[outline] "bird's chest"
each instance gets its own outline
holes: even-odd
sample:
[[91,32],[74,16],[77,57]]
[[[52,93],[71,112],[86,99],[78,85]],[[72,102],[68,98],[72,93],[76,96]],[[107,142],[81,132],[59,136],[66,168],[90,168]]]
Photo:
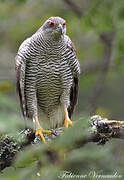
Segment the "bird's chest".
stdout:
[[42,78],[45,80],[47,80],[47,82],[54,83],[55,80],[59,80],[60,78],[60,73],[61,69],[60,62],[60,57],[58,57],[55,55],[51,53],[52,54],[48,53],[41,53],[43,54],[39,57],[38,64],[38,79],[40,80]]
[[61,96],[63,89],[63,84],[61,80],[61,73],[60,60],[58,57],[51,53],[47,54],[43,53],[42,54],[39,59],[38,65],[37,80],[37,89],[39,101],[39,105],[43,108],[42,109],[44,108],[49,111],[50,109],[50,107],[52,107],[58,104],[59,102],[59,97]]
[[68,88],[70,88],[67,86],[70,86],[67,80],[72,78],[65,75],[71,74],[70,71],[71,71],[67,60],[64,55],[66,50],[66,48],[65,46],[61,47],[57,46],[57,48],[53,46],[53,47],[42,49],[44,50],[41,50],[38,60],[38,66],[37,79],[37,83],[38,89],[43,90],[47,92],[47,94],[51,92],[57,92],[57,94],[63,91],[63,89]]
[[42,94],[46,93],[48,97],[48,93],[50,96],[60,95],[59,93],[61,92],[63,87],[61,79],[61,61],[61,55],[55,53],[50,50],[46,52],[42,52],[38,60],[38,64],[37,81],[37,86],[40,92],[42,92]]

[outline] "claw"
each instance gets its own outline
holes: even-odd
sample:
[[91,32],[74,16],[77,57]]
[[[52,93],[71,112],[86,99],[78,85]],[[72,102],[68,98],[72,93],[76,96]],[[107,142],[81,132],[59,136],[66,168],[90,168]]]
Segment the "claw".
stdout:
[[51,135],[52,134],[55,136],[57,136],[57,132],[56,131],[52,129],[51,131]]
[[40,136],[41,138],[44,143],[46,143],[46,141],[43,135],[43,129],[39,128],[41,129],[36,129],[35,136],[41,135]]
[[48,135],[52,134],[51,130],[48,130],[42,129],[42,133],[45,134],[50,134]]
[[48,135],[52,134],[52,131],[50,130],[46,130],[42,128],[38,120],[38,117],[36,116],[34,116],[34,122],[36,123],[36,127],[35,136],[38,136],[39,135],[44,143],[46,143],[46,141],[43,134],[50,134]]

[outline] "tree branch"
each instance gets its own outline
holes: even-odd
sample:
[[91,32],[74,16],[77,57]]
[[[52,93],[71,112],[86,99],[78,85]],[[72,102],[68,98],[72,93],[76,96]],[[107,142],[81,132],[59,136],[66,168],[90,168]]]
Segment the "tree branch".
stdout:
[[106,118],[102,118],[102,117],[98,115],[95,115],[91,117],[91,126],[89,130],[90,130],[90,131],[89,135],[82,140],[81,140],[77,142],[76,141],[76,146],[74,147],[78,148],[81,147],[90,142],[95,142],[95,143],[103,145],[104,144],[112,138],[115,138],[124,139],[124,121],[110,120],[109,120]]
[[[87,61],[85,62],[80,64],[81,70],[81,75],[85,74],[84,73],[89,75],[89,74],[97,72],[103,71],[104,67],[103,67],[101,62],[95,61]],[[110,63],[109,68],[113,68],[114,66],[115,65],[111,64]]]
[[111,59],[113,45],[113,41],[115,36],[115,32],[106,32],[108,33],[103,33],[100,35],[100,39],[103,44],[104,48],[104,51],[103,56],[100,67],[102,67],[100,72],[99,73],[98,79],[95,85],[93,92],[91,96],[90,103],[90,109],[89,107],[91,115],[93,115],[96,111],[98,100],[102,90],[104,83],[104,81],[108,71],[109,71],[109,66],[110,68],[112,57]]
[[64,0],[65,3],[71,8],[74,13],[75,11],[75,13],[78,17],[82,17],[83,15],[83,13],[81,9],[78,4],[77,4],[74,2],[70,0]]
[[[72,150],[83,146],[87,144],[88,143],[92,142],[103,145],[104,144],[112,138],[115,138],[124,139],[124,121],[109,120],[105,118],[101,118],[101,117],[97,115],[90,117],[90,126],[88,130],[88,135],[84,136],[79,140],[75,141],[73,146],[71,147],[65,147],[68,152]],[[1,171],[5,168],[11,166],[18,152],[22,150],[25,147],[30,144],[41,142],[40,138],[36,137],[34,133],[30,128],[19,133],[17,137],[13,137],[8,135],[3,135],[0,139],[0,171]],[[54,162],[58,161],[58,151],[60,150],[56,150],[55,146],[55,142],[54,142],[51,150],[51,144],[47,146],[44,153],[47,155],[50,160],[50,161]],[[63,132],[64,131],[60,128],[55,131],[56,132],[56,136],[60,136]],[[55,136],[47,135],[47,137],[44,137],[48,140],[57,138]],[[59,137],[57,140],[59,141]],[[81,130],[84,131],[84,129]]]

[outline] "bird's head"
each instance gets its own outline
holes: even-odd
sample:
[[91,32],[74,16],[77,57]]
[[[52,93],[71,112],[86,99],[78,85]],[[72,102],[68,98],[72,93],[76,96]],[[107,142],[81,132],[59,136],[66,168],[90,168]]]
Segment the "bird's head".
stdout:
[[51,17],[43,24],[42,28],[45,33],[52,37],[59,38],[66,34],[66,22],[63,18],[59,17]]

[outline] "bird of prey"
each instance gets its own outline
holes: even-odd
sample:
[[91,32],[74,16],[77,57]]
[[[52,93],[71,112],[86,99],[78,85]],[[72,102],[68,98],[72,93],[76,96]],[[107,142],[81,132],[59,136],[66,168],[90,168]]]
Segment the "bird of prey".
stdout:
[[63,18],[59,17],[50,17],[39,29],[35,34],[25,40],[21,45],[15,58],[15,65],[17,80],[17,92],[19,97],[20,103],[21,108],[24,119],[32,119],[35,124],[35,136],[40,135],[41,139],[45,142],[45,139],[43,135],[45,133],[51,134],[52,132],[50,130],[46,130],[42,128],[41,122],[45,122],[50,125],[51,128],[55,128],[64,125],[66,128],[70,125],[72,125],[72,121],[70,119],[73,112],[77,103],[78,93],[78,84],[80,71],[80,67],[76,53],[74,45],[70,39],[66,34],[66,22]]

